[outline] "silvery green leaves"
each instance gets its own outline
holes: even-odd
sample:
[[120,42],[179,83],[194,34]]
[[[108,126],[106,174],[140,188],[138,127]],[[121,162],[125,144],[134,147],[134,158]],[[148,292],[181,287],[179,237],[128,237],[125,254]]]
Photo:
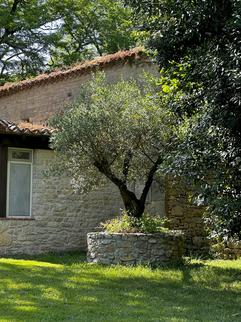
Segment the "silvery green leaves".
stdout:
[[[133,79],[126,81],[122,80],[116,83],[110,83],[107,76],[103,72],[93,76],[91,81],[81,86],[79,98],[61,114],[53,118],[52,125],[59,130],[52,136],[52,147],[58,152],[60,159],[75,182],[75,186],[79,186],[83,190],[96,187],[97,184],[101,184],[108,180],[117,185],[124,199],[128,199],[127,203],[141,203],[142,213],[144,209],[145,200],[150,187],[164,156],[167,152],[175,135],[174,128],[176,124],[174,114],[167,110],[161,99],[155,84],[149,81],[147,76],[137,81]],[[139,200],[129,188],[130,184],[138,179],[145,183],[143,191]],[[130,208],[137,207],[131,204]]]

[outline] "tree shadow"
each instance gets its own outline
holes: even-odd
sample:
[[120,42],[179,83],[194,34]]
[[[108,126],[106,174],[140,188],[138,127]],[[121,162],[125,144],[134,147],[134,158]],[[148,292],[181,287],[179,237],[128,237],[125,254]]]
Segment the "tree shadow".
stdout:
[[60,254],[55,255],[51,254],[31,258],[37,262],[23,264],[25,263],[21,261],[0,261],[0,275],[1,279],[0,290],[1,299],[0,306],[0,320],[9,321],[115,321],[192,321],[221,321],[236,322],[241,321],[241,289],[233,287],[241,280],[241,269],[216,267],[208,267],[201,263],[188,263],[177,267],[172,265],[152,270],[144,267],[128,268],[119,266],[113,267],[86,264],[83,258],[77,261],[78,253]]
[[14,259],[27,260],[35,260],[41,262],[48,262],[48,263],[65,265],[70,266],[68,265],[78,264],[86,262],[86,252],[82,251],[72,251],[68,252],[51,252],[38,255],[17,255],[10,257]]

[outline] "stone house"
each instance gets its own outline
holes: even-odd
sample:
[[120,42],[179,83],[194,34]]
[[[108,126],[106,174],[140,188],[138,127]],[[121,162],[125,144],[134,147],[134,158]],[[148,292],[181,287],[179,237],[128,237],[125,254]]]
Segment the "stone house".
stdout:
[[[46,124],[49,117],[77,97],[80,86],[90,79],[92,73],[98,69],[104,70],[110,82],[115,82],[121,79],[137,78],[144,70],[156,74],[157,68],[148,58],[141,48],[137,48],[132,50],[104,56],[91,61],[84,62],[68,69],[40,75],[32,79],[19,82],[6,84],[0,88],[0,255],[25,253],[30,254],[52,251],[60,251],[84,249],[86,245],[86,233],[95,229],[103,221],[117,214],[122,206],[118,191],[111,185],[97,191],[93,191],[86,195],[74,194],[70,185],[70,179],[65,176],[59,177],[47,177],[43,174],[55,153],[48,147],[51,130]],[[147,208],[149,212],[167,214],[171,220],[172,227],[187,231],[187,249],[199,249],[204,239],[203,235],[202,212],[197,208],[188,205],[184,194],[179,192],[165,179],[162,185],[154,184],[149,195]]]

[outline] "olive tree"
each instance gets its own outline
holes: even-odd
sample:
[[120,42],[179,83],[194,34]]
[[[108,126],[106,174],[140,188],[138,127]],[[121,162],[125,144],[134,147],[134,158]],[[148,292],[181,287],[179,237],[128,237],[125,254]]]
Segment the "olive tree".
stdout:
[[[71,176],[74,187],[82,191],[88,191],[110,181],[118,187],[127,213],[136,218],[140,218],[145,210],[145,204],[148,193],[153,181],[157,175],[157,171],[165,155],[168,151],[175,137],[175,118],[165,107],[154,82],[147,81],[147,76],[138,81],[132,80],[126,81],[122,80],[116,83],[109,83],[103,72],[93,76],[93,79],[81,87],[79,97],[68,107],[52,119],[52,124],[57,130],[51,140],[52,147],[57,151],[59,165]],[[130,189],[134,181],[142,182],[144,187],[140,196]]]

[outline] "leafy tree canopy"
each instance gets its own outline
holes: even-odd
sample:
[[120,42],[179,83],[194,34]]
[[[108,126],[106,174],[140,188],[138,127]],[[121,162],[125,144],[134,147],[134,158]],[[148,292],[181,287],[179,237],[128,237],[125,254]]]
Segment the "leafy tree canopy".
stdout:
[[[58,130],[52,138],[52,146],[59,154],[59,165],[68,171],[73,180],[73,184],[77,189],[88,190],[105,183],[107,179],[117,186],[122,197],[125,207],[129,214],[137,218],[141,217],[144,211],[146,198],[159,166],[168,150],[175,135],[175,119],[170,111],[163,105],[156,87],[143,79],[140,83],[134,80],[126,81],[121,81],[115,84],[110,84],[103,73],[99,73],[93,80],[81,87],[79,98],[64,113],[57,116],[53,119],[52,125]],[[140,197],[131,190],[131,184],[136,181],[142,182],[144,187]]]
[[56,16],[51,13],[47,2],[35,0],[31,1],[17,0],[12,1],[6,0],[2,0],[0,6],[0,84],[7,80],[13,80],[16,74],[18,74],[22,77],[33,74],[42,69],[45,63],[45,56],[47,52],[48,43],[51,41],[53,32],[51,22],[56,19]]
[[163,90],[166,94],[169,107],[179,116],[180,122],[183,122],[183,142],[169,159],[169,169],[195,182],[200,192],[198,199],[209,205],[210,220],[216,231],[239,235],[241,237],[241,97],[240,85],[241,81],[241,0],[214,0],[186,1],[162,0],[142,1],[128,0],[127,3],[135,9],[137,27],[149,34],[148,46],[156,52],[162,75],[161,85]]
[[4,82],[31,76],[41,71],[65,65],[68,65],[84,59],[88,59],[95,56],[118,51],[120,49],[127,49],[135,44],[135,39],[130,18],[131,13],[130,9],[124,7],[121,1],[101,0],[96,1],[78,0],[65,0],[61,1],[53,0],[35,0],[31,1],[21,0],[2,0],[0,6],[0,84]]
[[52,0],[51,4],[59,14],[61,18],[61,23],[57,31],[57,40],[55,44],[51,49],[51,61],[53,66],[66,65],[84,59],[91,58],[97,55],[100,56],[107,53],[114,53],[121,49],[127,49],[135,44],[135,36],[132,29],[131,14],[130,9],[124,7],[120,1],[102,0],[94,1],[80,0],[76,1],[64,0],[65,1]]

